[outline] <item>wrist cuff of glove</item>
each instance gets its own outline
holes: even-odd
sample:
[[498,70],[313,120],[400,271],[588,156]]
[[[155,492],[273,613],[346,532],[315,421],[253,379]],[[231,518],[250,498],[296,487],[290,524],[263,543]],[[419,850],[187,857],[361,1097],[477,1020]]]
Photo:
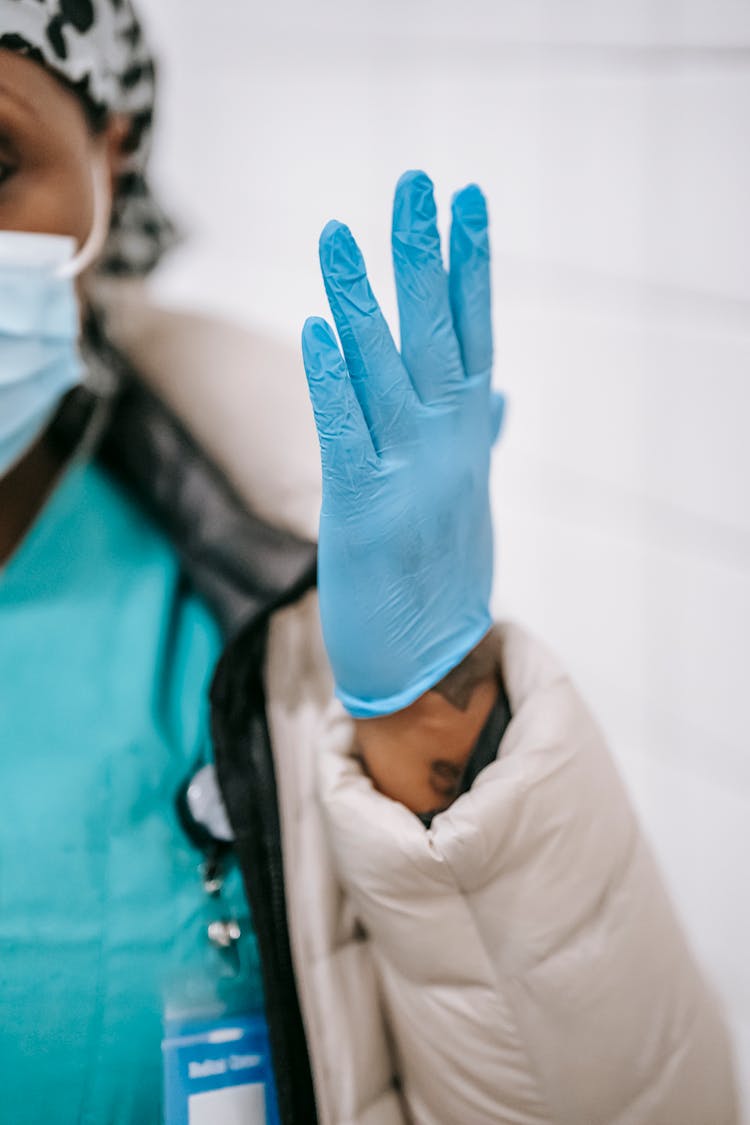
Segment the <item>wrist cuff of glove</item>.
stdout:
[[437,684],[464,660],[488,633],[493,623],[488,613],[486,618],[474,632],[463,637],[460,644],[440,662],[436,664],[409,686],[387,697],[370,699],[348,693],[337,684],[335,690],[336,696],[350,715],[358,720],[391,714],[404,709],[409,706]]

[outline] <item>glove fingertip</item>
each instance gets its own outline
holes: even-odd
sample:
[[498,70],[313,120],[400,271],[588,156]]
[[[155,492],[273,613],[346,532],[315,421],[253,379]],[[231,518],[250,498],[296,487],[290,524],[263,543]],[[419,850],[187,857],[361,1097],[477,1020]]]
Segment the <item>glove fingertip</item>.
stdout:
[[324,368],[330,366],[332,358],[341,360],[337,342],[332,329],[328,323],[322,317],[309,317],[304,322],[301,337],[303,360],[308,377],[318,376]]
[[333,218],[326,223],[321,232],[319,238],[319,246],[327,243],[336,237],[339,231],[350,233],[348,226],[344,223],[337,219]]
[[308,316],[303,325],[302,334],[303,346],[337,346],[335,336],[332,328],[325,318],[318,316]]
[[319,238],[319,260],[325,281],[342,272],[345,277],[352,273],[356,275],[363,266],[361,253],[349,226],[338,220],[332,219],[324,226]]
[[405,189],[417,185],[431,191],[434,187],[433,182],[428,174],[423,169],[407,169],[399,178],[396,184],[396,194]]
[[455,193],[452,198],[451,207],[454,218],[459,218],[463,223],[475,227],[486,225],[488,220],[488,213],[486,197],[477,183],[470,183]]
[[437,229],[437,212],[433,182],[424,171],[410,171],[403,174],[398,181],[395,192],[392,219],[392,235],[395,247],[402,243],[409,244],[414,242],[421,247],[426,233],[440,244]]

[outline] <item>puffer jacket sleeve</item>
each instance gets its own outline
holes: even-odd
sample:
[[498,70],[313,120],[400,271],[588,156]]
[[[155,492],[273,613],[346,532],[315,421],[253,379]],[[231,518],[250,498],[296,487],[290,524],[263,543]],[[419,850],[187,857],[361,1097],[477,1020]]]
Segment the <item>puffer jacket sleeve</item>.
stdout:
[[714,998],[691,955],[601,733],[571,683],[545,648],[516,625],[499,626],[503,670],[513,716],[504,736],[499,757],[428,831],[407,809],[377,793],[357,762],[351,723],[341,711],[330,717],[321,764],[321,795],[338,872],[370,941],[411,1117],[420,1125],[735,1125],[738,1121],[729,1041]]

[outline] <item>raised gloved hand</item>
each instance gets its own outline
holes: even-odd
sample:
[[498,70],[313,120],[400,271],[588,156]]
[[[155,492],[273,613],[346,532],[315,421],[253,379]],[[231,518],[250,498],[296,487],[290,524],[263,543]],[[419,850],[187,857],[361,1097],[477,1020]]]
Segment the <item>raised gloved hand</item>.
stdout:
[[486,204],[480,189],[472,184],[453,199],[449,274],[444,270],[431,180],[422,172],[407,172],[398,183],[394,203],[392,241],[401,330],[400,355],[368,283],[364,261],[348,227],[334,221],[325,226],[320,239],[320,261],[327,295],[344,354],[325,320],[308,318],[302,334],[303,355],[321,448],[323,488],[319,541],[319,589],[322,626],[340,700],[355,718],[400,711],[432,687],[473,649],[492,625],[489,609],[493,564],[493,541],[488,485],[491,446],[500,428],[503,399],[491,392],[492,346],[489,249]]

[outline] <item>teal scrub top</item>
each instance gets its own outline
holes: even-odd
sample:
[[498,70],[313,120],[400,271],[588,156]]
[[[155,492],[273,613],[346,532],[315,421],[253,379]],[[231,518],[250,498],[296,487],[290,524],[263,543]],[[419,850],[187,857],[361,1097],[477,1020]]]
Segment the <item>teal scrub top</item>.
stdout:
[[[263,1005],[258,955],[238,872],[230,869],[219,903],[204,892],[200,872],[202,855],[185,837],[175,811],[175,794],[198,764],[209,759],[207,691],[221,647],[219,628],[205,604],[185,585],[176,556],[163,535],[96,463],[81,460],[68,469],[19,548],[0,572],[0,1122],[16,1125],[150,1125],[161,1120],[163,1013],[204,1015],[224,1001],[258,1011]],[[241,973],[237,977],[237,957],[213,949],[206,935],[210,920],[237,917],[243,932]]]

